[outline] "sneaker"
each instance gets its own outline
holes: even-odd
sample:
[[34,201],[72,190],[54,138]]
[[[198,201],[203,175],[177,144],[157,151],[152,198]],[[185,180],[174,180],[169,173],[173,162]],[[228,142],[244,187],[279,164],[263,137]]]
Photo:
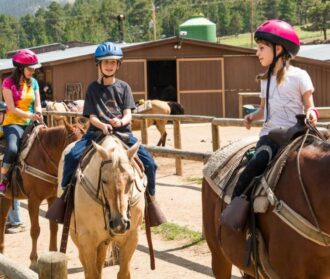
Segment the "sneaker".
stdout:
[[25,225],[23,224],[18,224],[16,225],[8,225],[8,226],[6,225],[5,233],[8,234],[13,234],[25,231],[26,229]]
[[6,184],[2,183],[0,183],[0,197],[4,197],[5,196],[6,188]]

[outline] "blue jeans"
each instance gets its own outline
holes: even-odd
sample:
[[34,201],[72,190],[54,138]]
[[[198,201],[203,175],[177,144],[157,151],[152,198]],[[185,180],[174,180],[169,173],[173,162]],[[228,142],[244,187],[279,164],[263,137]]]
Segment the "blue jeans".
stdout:
[[17,125],[5,125],[7,126],[3,126],[3,129],[6,142],[7,146],[5,152],[3,162],[3,166],[7,168],[9,168],[15,161],[17,156],[21,141],[24,131],[27,126]]
[[[65,155],[64,162],[63,178],[62,179],[61,186],[64,191],[66,185],[68,185],[74,172],[78,166],[81,157],[86,148],[91,145],[92,141],[100,134],[92,130],[88,130],[86,134],[76,143],[69,153]],[[155,195],[156,177],[156,171],[157,167],[151,155],[147,152],[143,146],[140,146],[137,155],[144,165],[148,183],[147,188],[150,195]],[[130,147],[135,144],[137,140],[132,133],[128,133],[129,138],[126,144]]]
[[[138,151],[137,154],[139,158],[142,162],[145,168],[145,173],[147,177],[147,189],[150,195],[155,195],[156,189],[156,174],[157,166],[154,160],[148,151],[142,146],[140,146]],[[132,133],[130,133],[128,143],[126,143],[129,147],[133,146],[137,141],[137,140]]]
[[14,225],[18,225],[22,224],[22,222],[20,218],[20,201],[15,199],[14,200],[14,209],[11,208],[8,215],[7,224]]

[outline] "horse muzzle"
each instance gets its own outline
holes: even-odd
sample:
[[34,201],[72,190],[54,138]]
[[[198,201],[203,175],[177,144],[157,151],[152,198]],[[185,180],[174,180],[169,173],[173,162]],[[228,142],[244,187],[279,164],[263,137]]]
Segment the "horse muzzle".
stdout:
[[117,218],[113,219],[110,219],[110,224],[109,222],[111,232],[114,234],[123,234],[130,229],[130,220],[123,218]]

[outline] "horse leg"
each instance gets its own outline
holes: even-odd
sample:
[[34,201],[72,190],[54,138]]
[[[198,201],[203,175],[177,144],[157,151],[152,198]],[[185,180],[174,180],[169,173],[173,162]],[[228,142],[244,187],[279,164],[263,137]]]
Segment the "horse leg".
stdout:
[[[50,235],[49,250],[50,251],[57,251],[57,239],[58,225],[55,221],[51,220],[49,220]],[[52,205],[56,198],[57,197],[53,197],[48,199],[47,198],[48,205],[48,209]]]
[[165,127],[165,126],[167,122],[167,121],[160,120],[156,120],[155,123],[156,126],[161,135],[161,136],[157,144],[157,146],[165,146],[166,142],[167,133]]
[[104,263],[106,258],[109,245],[109,242],[107,241],[103,241],[99,246],[97,250],[97,263],[96,263],[98,271],[101,275],[102,271],[103,267],[104,267]]
[[98,264],[98,248],[95,244],[95,240],[88,233],[81,237],[78,236],[75,242],[78,248],[79,252],[79,257],[84,269],[85,277],[85,279],[101,279],[102,272],[98,271],[103,269],[99,269]]
[[28,206],[29,214],[31,225],[30,233],[32,240],[32,250],[30,256],[31,263],[30,266],[31,269],[36,270],[37,266],[37,261],[38,257],[37,250],[37,241],[40,234],[39,215],[39,209],[41,202],[42,201],[33,196],[32,195],[28,201]]
[[203,222],[204,234],[208,245],[211,252],[212,260],[212,268],[215,278],[220,279],[231,279],[231,271],[232,265],[225,257],[222,251],[218,237],[217,231],[219,226],[220,208],[220,204],[218,196],[216,194],[207,183],[204,178],[202,188],[202,208]]
[[4,241],[5,225],[7,218],[10,206],[11,206],[11,200],[9,199],[4,198],[0,199],[0,253],[3,253],[4,251]]
[[138,230],[136,229],[128,233],[126,241],[120,247],[119,259],[120,268],[117,275],[117,279],[129,279],[131,278],[130,269],[130,264],[132,256],[136,249],[138,241]]

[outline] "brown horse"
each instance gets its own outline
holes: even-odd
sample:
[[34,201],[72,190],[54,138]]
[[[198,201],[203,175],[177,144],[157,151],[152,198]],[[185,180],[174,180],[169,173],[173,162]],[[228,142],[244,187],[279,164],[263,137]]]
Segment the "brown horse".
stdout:
[[[169,101],[170,102],[158,100],[150,100],[152,106],[151,109],[144,111],[138,114],[156,114],[175,115],[179,115],[184,114],[184,110],[181,104],[175,102]],[[166,142],[167,133],[165,127],[168,121],[166,120],[147,120],[147,127],[149,127],[154,124],[155,124],[157,128],[161,135],[161,136],[157,144],[157,146],[165,146]],[[141,128],[141,121],[139,120],[132,120],[132,130],[140,130]]]
[[[330,251],[329,247],[330,221],[329,215],[330,209],[329,169],[330,161],[330,147],[329,143],[314,140],[313,144],[303,147],[300,152],[291,152],[277,184],[275,194],[278,200],[282,200],[296,212],[313,224],[316,237],[320,238],[320,244],[299,234],[280,219],[277,214],[273,212],[274,207],[270,207],[265,214],[257,214],[257,225],[264,239],[265,249],[268,254],[268,261],[274,274],[271,278],[325,279],[330,277]],[[202,189],[202,204],[204,233],[212,255],[212,268],[216,279],[230,279],[232,263],[248,274],[255,277],[254,267],[250,264],[247,268],[243,263],[246,244],[244,233],[236,232],[224,226],[220,226],[219,218],[224,205],[222,201],[204,178]]]
[[[43,127],[39,128],[35,138],[25,159],[20,159],[20,165],[25,167],[21,172],[22,178],[22,186],[23,190],[19,193],[18,199],[28,199],[28,207],[31,225],[32,250],[30,256],[31,264],[31,268],[36,268],[38,256],[37,251],[37,242],[40,232],[39,219],[39,208],[42,201],[46,199],[49,207],[57,197],[57,182],[58,164],[60,160],[61,153],[68,144],[76,140],[82,136],[82,129],[77,126],[66,125],[51,128]],[[8,189],[5,198],[0,199],[0,252],[3,253],[4,249],[4,230],[7,217],[11,204],[12,195],[10,189]],[[50,238],[49,251],[57,251],[57,234],[58,226],[54,221],[50,221]]]
[[[82,170],[80,167],[77,171],[77,183],[75,188],[74,203],[74,212],[71,219],[70,234],[79,251],[79,256],[84,269],[86,279],[100,279],[102,275],[102,270],[106,255],[108,245],[114,242],[120,250],[119,256],[120,268],[116,278],[121,279],[130,279],[130,262],[138,242],[138,231],[143,219],[144,205],[144,175],[138,167],[133,159],[139,147],[139,142],[126,151],[121,142],[116,138],[110,135],[104,139],[101,145],[93,143],[96,150],[86,167]],[[64,155],[71,147],[72,145],[65,150]],[[61,170],[58,177],[61,178]]]

